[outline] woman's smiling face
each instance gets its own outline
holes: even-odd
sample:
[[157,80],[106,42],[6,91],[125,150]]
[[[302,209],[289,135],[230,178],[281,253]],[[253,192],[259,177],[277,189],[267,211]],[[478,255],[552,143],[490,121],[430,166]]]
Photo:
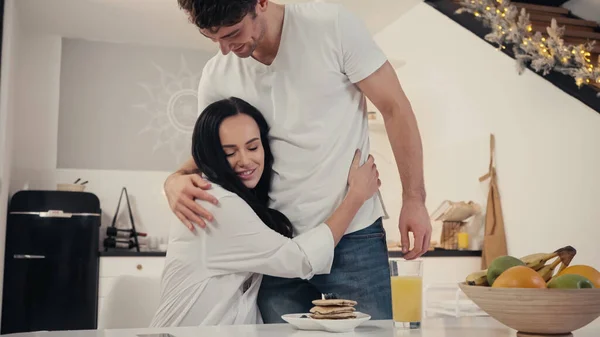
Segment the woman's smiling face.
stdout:
[[259,128],[253,118],[243,113],[227,118],[220,124],[219,135],[222,146],[229,163],[238,176],[246,187],[253,189],[259,182],[264,170],[264,161],[265,155],[260,136]]

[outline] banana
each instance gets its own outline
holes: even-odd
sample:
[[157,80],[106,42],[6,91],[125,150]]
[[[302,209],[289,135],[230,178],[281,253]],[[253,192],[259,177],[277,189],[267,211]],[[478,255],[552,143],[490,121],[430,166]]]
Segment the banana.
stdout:
[[562,263],[562,259],[558,258],[552,264],[546,265],[544,267],[537,271],[539,275],[543,278],[545,282],[549,282],[552,277],[553,277],[554,271],[558,265]]
[[530,268],[536,271],[538,271],[543,268],[546,264],[544,263],[540,263],[534,266],[531,266]]
[[[536,271],[543,277],[546,282],[549,282],[553,277],[555,271],[559,264],[562,264],[558,271],[559,272],[566,268],[570,263],[576,254],[576,250],[571,246],[565,246],[551,253],[537,253],[528,255],[520,258],[526,266]],[[466,284],[474,286],[489,286],[487,279],[487,269],[479,271],[469,274],[466,278]],[[559,257],[552,263],[547,265],[547,262],[557,257]]]
[[558,256],[557,251],[552,253],[542,253],[530,254],[519,259],[524,262],[526,266],[531,268],[537,271],[545,266],[547,261]]
[[466,283],[469,285],[478,286],[486,286],[488,285],[487,278],[487,269],[486,269],[469,274],[466,279]]
[[562,262],[562,264],[558,271],[559,273],[569,266],[569,265],[575,256],[577,252],[576,249],[571,246],[567,246],[557,250],[557,252]]
[[567,267],[575,255],[577,251],[571,246],[565,246],[551,253],[537,253],[528,255],[519,259],[524,262],[526,266],[538,271],[544,267],[548,261],[558,256],[563,263],[561,270]]

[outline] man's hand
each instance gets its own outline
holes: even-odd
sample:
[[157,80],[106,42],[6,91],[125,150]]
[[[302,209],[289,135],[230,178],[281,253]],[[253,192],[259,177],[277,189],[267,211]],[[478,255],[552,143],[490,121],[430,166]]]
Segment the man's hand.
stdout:
[[168,200],[169,205],[174,214],[191,230],[195,230],[194,223],[202,228],[207,227],[204,219],[208,221],[212,221],[213,217],[211,213],[194,201],[197,199],[204,200],[216,204],[218,203],[217,199],[205,190],[210,189],[211,185],[199,175],[195,173],[191,174],[186,174],[178,172],[173,174],[166,179],[164,186],[164,190]]
[[[423,254],[429,250],[432,228],[429,215],[423,202],[419,200],[409,200],[404,201],[400,214],[399,227],[401,238],[402,251],[406,260],[411,260],[421,256]],[[410,244],[408,232],[412,232],[414,237],[414,246],[409,252]]]

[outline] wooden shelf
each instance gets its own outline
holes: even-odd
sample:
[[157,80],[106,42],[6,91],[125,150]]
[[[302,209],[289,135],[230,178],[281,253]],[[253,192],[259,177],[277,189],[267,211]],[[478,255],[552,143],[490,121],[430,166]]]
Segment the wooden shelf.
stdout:
[[533,13],[535,14],[530,14],[530,20],[533,22],[543,22],[549,25],[552,19],[556,19],[558,26],[562,25],[584,27],[593,30],[600,27],[597,22],[587,20],[572,18],[557,16],[550,15],[546,14],[537,14]]
[[556,7],[539,5],[524,3],[516,2],[512,2],[513,6],[514,4],[518,9],[525,8],[527,12],[532,14],[537,13],[541,14],[546,13],[562,15],[566,16],[566,15],[570,14],[570,10],[566,8],[560,7]]
[[[422,255],[422,257],[475,257],[481,257],[482,254],[482,250],[448,250],[439,248],[435,248],[429,250]],[[402,258],[403,254],[400,248],[392,248],[388,247],[388,258]]]
[[570,29],[567,27],[564,32],[563,36],[567,37],[571,37],[587,39],[592,40],[600,40],[600,33],[587,31],[577,30]]

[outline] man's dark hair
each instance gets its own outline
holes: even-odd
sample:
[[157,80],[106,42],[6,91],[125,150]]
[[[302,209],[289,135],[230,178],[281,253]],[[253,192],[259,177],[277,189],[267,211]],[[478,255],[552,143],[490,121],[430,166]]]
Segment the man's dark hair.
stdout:
[[257,0],[177,0],[181,9],[188,13],[191,22],[201,29],[207,29],[231,26],[238,23],[248,14],[256,15],[256,8]]

